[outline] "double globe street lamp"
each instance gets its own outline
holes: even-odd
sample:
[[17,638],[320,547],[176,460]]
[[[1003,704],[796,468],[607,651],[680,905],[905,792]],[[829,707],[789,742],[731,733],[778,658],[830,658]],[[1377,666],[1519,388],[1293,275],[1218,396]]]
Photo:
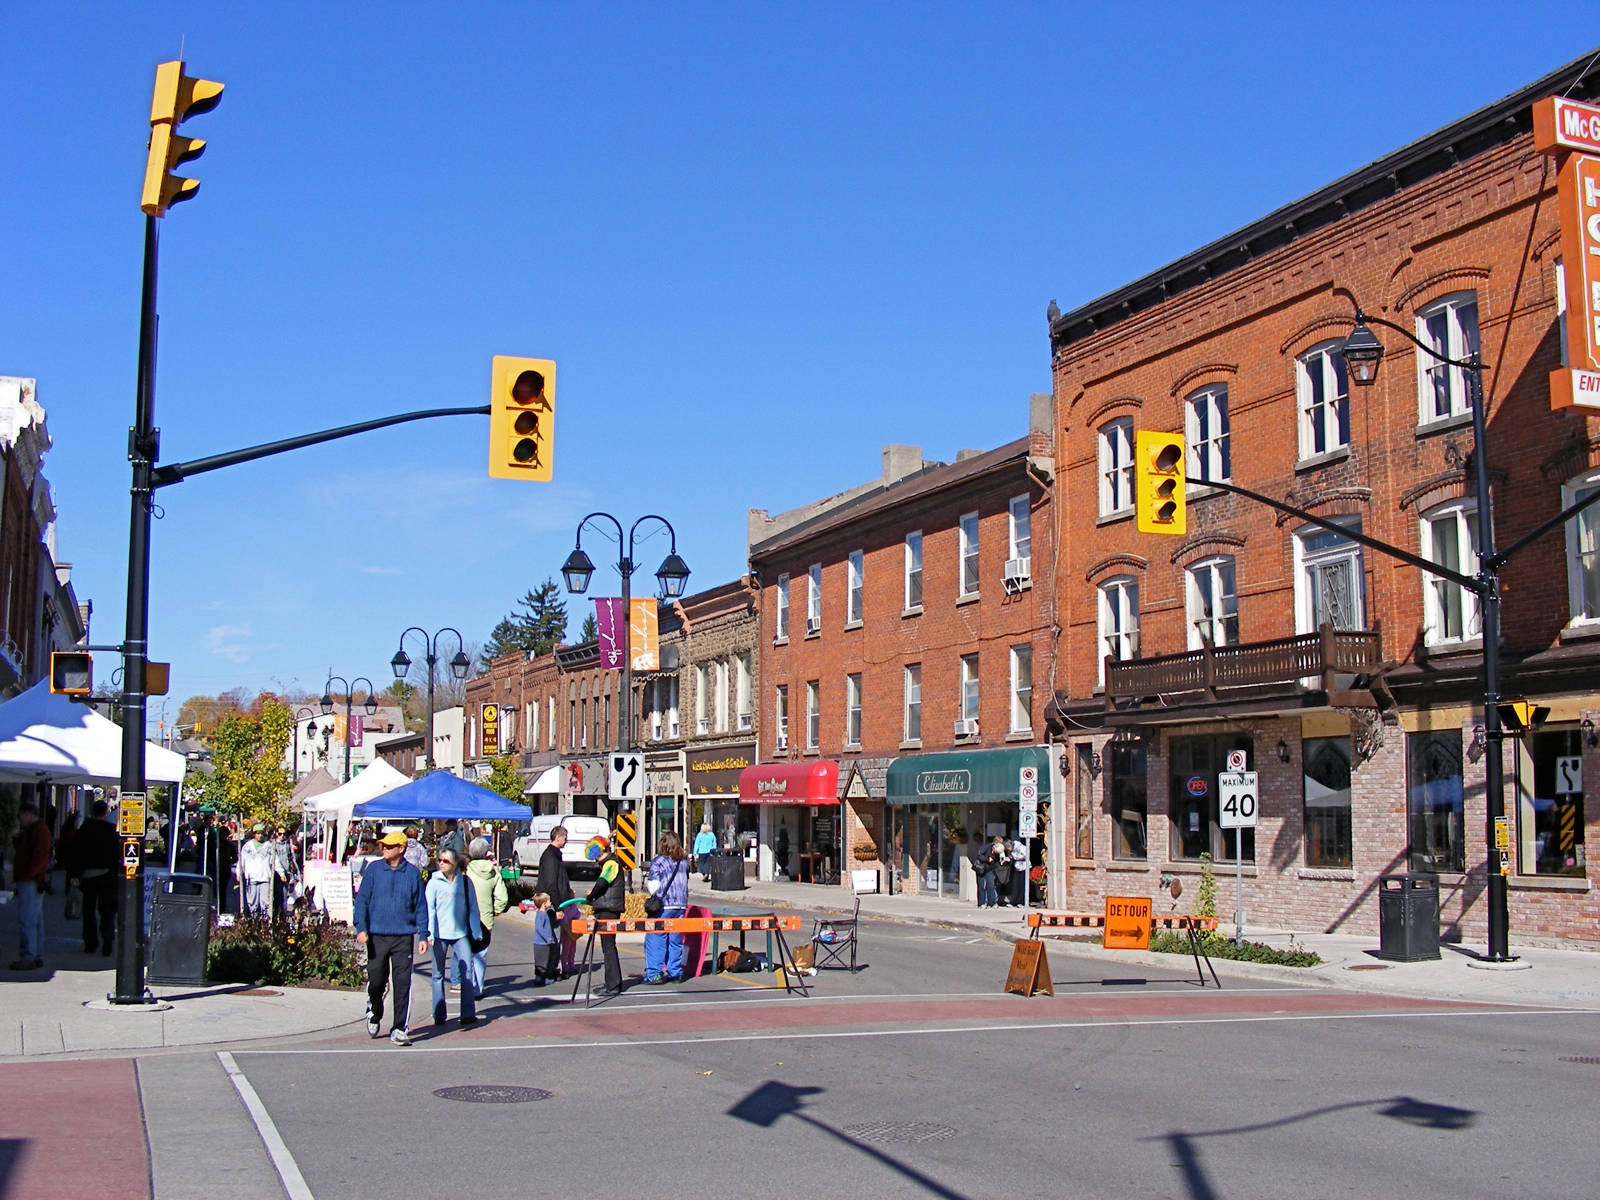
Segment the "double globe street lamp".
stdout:
[[404,649],[404,639],[411,631],[420,634],[424,639],[427,680],[426,745],[424,753],[424,771],[433,766],[435,668],[438,661],[438,639],[447,632],[457,638],[458,650],[449,663],[452,675],[458,681],[466,679],[470,666],[470,658],[465,654],[463,637],[454,627],[443,627],[431,636],[421,627],[409,627],[400,634],[399,648],[390,663],[396,680],[404,680],[413,662]]
[[300,778],[298,752],[298,742],[301,719],[307,719],[307,731],[308,741],[314,736],[315,728],[314,719],[317,713],[309,707],[302,706],[296,710],[294,715],[292,760],[294,781],[298,784]]
[[363,705],[366,715],[374,715],[379,707],[373,684],[365,677],[357,677],[352,682],[330,674],[319,702],[323,714],[332,713],[335,707],[332,691],[335,683],[341,684],[343,689],[345,718],[343,782],[348,783],[350,779],[351,716],[353,700],[353,691],[356,684],[365,684],[367,697]]
[[637,519],[624,537],[621,522],[609,513],[595,512],[584,517],[577,526],[575,546],[561,570],[568,592],[581,595],[587,591],[595,566],[581,546],[583,530],[591,521],[606,520],[616,528],[619,557],[614,565],[621,578],[621,645],[620,750],[633,750],[632,723],[631,578],[637,567],[635,556],[636,534],[643,523],[653,520],[666,528],[670,539],[669,552],[656,573],[660,598],[670,600],[682,597],[690,571],[685,561],[676,551],[676,533],[669,521],[653,513]]

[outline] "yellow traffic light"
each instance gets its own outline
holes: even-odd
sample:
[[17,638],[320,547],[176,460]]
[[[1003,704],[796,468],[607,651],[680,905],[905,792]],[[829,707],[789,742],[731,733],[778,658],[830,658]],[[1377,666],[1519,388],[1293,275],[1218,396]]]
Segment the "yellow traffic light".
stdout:
[[92,690],[92,653],[85,651],[52,651],[50,663],[50,689],[52,693],[72,695],[89,695]]
[[179,136],[175,129],[188,117],[211,111],[219,103],[224,84],[184,76],[182,60],[158,64],[150,116],[151,134],[141,204],[142,211],[153,217],[162,217],[170,205],[192,197],[199,189],[199,181],[174,176],[170,172],[180,164],[197,158],[204,152],[205,140]]
[[1136,432],[1135,453],[1135,478],[1136,524],[1140,532],[1181,536],[1186,532],[1185,481],[1184,463],[1185,440],[1182,434],[1141,431]]
[[492,366],[489,460],[489,474],[492,478],[549,481],[552,476],[553,433],[556,364],[552,360],[501,356],[494,356]]

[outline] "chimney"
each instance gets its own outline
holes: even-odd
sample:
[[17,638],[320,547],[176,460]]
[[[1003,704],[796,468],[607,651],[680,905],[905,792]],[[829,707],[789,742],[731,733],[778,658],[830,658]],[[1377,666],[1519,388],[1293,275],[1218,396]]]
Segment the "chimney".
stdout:
[[891,484],[921,470],[924,465],[921,448],[916,446],[890,444],[884,447],[882,452],[883,472],[883,483]]

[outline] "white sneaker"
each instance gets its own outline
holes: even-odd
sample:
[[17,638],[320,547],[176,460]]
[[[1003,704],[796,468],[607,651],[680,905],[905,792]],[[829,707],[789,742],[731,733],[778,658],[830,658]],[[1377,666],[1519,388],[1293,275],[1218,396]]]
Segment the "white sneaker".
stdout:
[[366,1029],[370,1038],[377,1038],[381,1036],[381,1028],[379,1020],[369,1011],[366,1017]]
[[390,1040],[395,1044],[401,1046],[410,1046],[412,1042],[407,1030],[396,1028],[391,1031]]

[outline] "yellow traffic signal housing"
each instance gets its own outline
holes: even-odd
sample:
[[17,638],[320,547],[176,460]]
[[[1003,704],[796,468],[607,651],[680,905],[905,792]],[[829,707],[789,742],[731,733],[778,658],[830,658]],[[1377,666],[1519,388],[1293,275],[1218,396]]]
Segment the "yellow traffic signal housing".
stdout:
[[192,197],[199,189],[199,181],[174,176],[170,172],[180,164],[197,158],[204,152],[205,140],[179,136],[175,129],[188,117],[211,111],[219,103],[224,84],[185,76],[182,60],[161,63],[157,68],[150,118],[151,134],[141,204],[142,211],[153,217],[162,217],[170,205]]
[[1539,730],[1549,716],[1549,707],[1535,705],[1524,699],[1514,699],[1498,704],[1498,712],[1503,727],[1519,735]]
[[1135,435],[1135,480],[1136,524],[1140,532],[1168,535],[1183,535],[1186,531],[1185,439],[1183,435],[1140,430]]
[[50,689],[52,693],[72,695],[89,695],[92,690],[92,654],[87,651],[52,651],[50,663]]
[[497,356],[492,359],[491,401],[488,468],[491,478],[548,481],[552,478],[553,435],[556,365],[553,360]]

